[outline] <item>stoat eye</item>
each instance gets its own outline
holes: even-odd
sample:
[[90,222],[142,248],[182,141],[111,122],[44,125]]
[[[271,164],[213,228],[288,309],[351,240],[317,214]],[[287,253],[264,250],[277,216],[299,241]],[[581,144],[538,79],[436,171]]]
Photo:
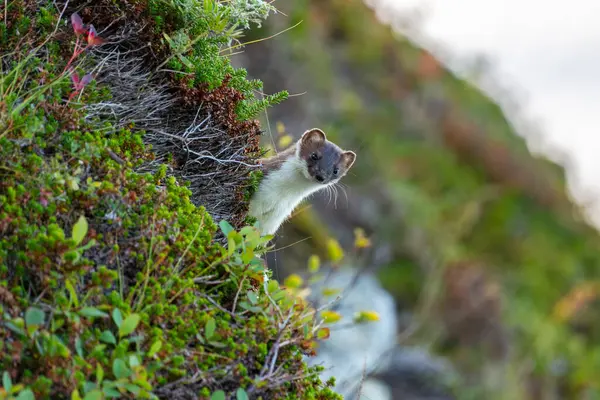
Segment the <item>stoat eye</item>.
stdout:
[[311,159],[316,161],[317,159],[318,161],[318,157],[317,153],[313,152],[311,155]]
[[337,175],[339,171],[338,167],[334,167],[333,172],[334,175]]

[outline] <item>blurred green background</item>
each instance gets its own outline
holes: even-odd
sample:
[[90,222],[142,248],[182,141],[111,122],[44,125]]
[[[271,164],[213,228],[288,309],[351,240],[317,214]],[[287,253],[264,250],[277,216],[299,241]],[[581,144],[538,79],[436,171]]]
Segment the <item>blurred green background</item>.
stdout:
[[517,135],[499,106],[475,87],[452,74],[435,57],[378,21],[373,11],[359,0],[297,0],[276,4],[281,12],[243,40],[260,40],[299,24],[274,38],[252,44],[233,57],[234,62],[247,68],[251,76],[264,81],[267,94],[287,88],[292,97],[263,116],[266,144],[275,143],[287,133],[296,137],[310,127],[321,127],[331,140],[358,153],[358,159],[335,202],[326,195],[317,196],[281,229],[275,252],[269,261],[279,278],[304,267],[309,254],[326,252],[324,237],[336,237],[344,248],[352,247],[355,227],[363,228],[373,244],[366,262],[396,300],[399,315],[409,312],[419,326],[408,335],[400,325],[397,339],[402,344],[423,346],[449,359],[460,372],[461,382],[456,389],[457,399],[600,399],[600,320],[597,316],[599,285],[597,278],[600,260],[598,231],[589,225],[566,191],[564,168],[529,152],[523,138]]

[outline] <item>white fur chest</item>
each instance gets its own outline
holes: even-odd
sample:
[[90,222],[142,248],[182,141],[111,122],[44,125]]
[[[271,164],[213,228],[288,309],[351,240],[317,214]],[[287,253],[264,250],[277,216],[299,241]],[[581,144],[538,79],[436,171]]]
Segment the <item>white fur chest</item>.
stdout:
[[296,157],[292,156],[285,161],[277,171],[273,171],[263,178],[249,205],[249,214],[257,219],[262,234],[267,235],[274,234],[282,223],[288,218],[299,203],[305,198],[326,186],[313,181],[308,175],[304,162]]

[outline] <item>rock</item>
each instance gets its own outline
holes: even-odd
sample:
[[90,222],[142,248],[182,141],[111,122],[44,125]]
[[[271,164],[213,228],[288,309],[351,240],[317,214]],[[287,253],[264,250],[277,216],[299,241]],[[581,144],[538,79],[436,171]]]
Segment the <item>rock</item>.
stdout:
[[368,378],[363,384],[360,391],[360,396],[357,400],[393,400],[392,391],[390,387],[384,382],[380,380],[372,378]]
[[412,400],[454,400],[450,388],[452,384],[458,377],[457,373],[449,362],[443,358],[434,356],[422,348],[414,347],[398,347],[391,355],[386,370],[379,373],[377,377],[385,382],[390,386],[393,399]]
[[[345,292],[343,298],[330,309],[342,314],[342,320],[336,324],[332,325],[330,338],[320,343],[317,356],[307,359],[308,363],[312,365],[321,365],[326,368],[322,373],[322,379],[326,380],[333,375],[336,379],[335,390],[346,397],[356,392],[362,380],[368,375],[378,370],[385,369],[385,364],[389,357],[383,357],[396,347],[396,337],[397,323],[395,305],[392,296],[383,289],[373,274],[365,273],[360,276],[352,286]],[[317,301],[322,305],[335,298],[320,298],[323,287],[343,290],[350,286],[355,276],[356,270],[348,268],[342,268],[331,275],[327,282],[321,282],[312,286],[311,301]],[[378,312],[380,321],[345,326],[352,321],[355,313],[366,310]],[[379,397],[369,397],[374,400]]]

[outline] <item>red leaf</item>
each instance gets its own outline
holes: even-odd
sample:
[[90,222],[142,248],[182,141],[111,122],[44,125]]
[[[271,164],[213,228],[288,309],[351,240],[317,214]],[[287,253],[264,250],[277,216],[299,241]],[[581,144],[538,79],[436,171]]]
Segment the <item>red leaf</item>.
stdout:
[[71,75],[72,81],[73,79],[74,87],[75,91],[79,91],[92,81],[93,78],[91,73],[84,75],[80,80],[76,73],[73,73],[73,75]]
[[89,73],[85,75],[81,78],[80,84],[81,88],[82,88],[91,82],[93,78],[91,74]]
[[71,21],[74,31],[77,35],[82,34],[86,34],[87,30],[84,25],[81,18],[78,13],[74,12],[71,16]]
[[97,45],[104,43],[104,40],[99,37],[98,36],[96,31],[93,25],[91,25],[90,24],[88,33],[87,38],[88,45],[92,46]]
[[83,76],[80,80],[76,73],[73,73],[71,76],[74,83],[74,89],[75,93],[80,92],[85,86],[91,82],[93,78],[92,74],[89,73]]
[[98,36],[94,26],[91,23],[89,27],[88,39],[91,38]]
[[330,329],[326,327],[324,328],[320,328],[317,332],[317,338],[322,340],[327,339],[330,337]]

